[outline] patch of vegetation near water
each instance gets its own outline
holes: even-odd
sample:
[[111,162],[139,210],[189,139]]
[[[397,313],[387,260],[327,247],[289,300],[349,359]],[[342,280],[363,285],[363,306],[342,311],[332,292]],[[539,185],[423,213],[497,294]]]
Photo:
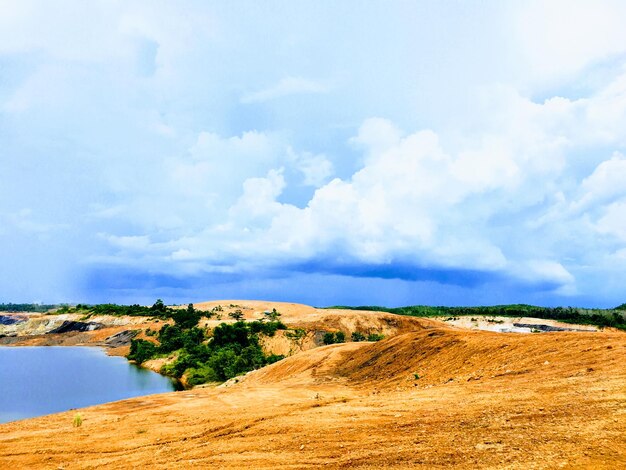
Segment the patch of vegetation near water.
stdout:
[[346,306],[335,306],[326,308],[353,310],[382,311],[402,315],[422,317],[434,317],[485,316],[494,317],[498,316],[509,317],[529,317],[556,320],[568,323],[587,324],[603,327],[613,327],[626,330],[626,303],[612,309],[589,309],[570,307],[544,307],[521,304],[469,307],[424,306],[420,305],[392,308],[377,306],[360,306],[356,307]]
[[280,360],[285,356],[277,355],[266,355],[260,347],[259,335],[274,336],[277,330],[287,328],[278,318],[280,314],[275,311],[266,315],[270,321],[256,321],[246,322],[240,319],[232,324],[223,323],[211,330],[196,327],[202,314],[194,309],[191,303],[188,308],[177,310],[172,316],[175,325],[166,324],[159,331],[156,337],[159,344],[145,340],[131,340],[131,347],[128,359],[133,360],[140,364],[151,359],[176,353],[177,357],[174,361],[163,366],[161,373],[179,379],[184,375],[188,384],[193,386],[209,382],[221,382]]

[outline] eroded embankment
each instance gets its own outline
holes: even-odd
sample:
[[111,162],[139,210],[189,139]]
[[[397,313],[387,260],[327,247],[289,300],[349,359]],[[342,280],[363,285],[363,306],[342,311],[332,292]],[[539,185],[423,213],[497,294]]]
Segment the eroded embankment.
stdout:
[[[386,313],[317,309],[301,304],[255,301],[224,300],[194,304],[199,311],[212,312],[211,318],[202,318],[199,326],[212,328],[222,323],[231,323],[235,321],[228,314],[240,311],[246,321],[265,319],[265,312],[275,309],[281,314],[280,318],[290,331],[279,330],[273,337],[261,337],[262,345],[266,353],[289,356],[304,350],[315,348],[323,344],[323,337],[326,332],[342,331],[348,340],[353,332],[359,332],[366,335],[373,334],[389,337],[401,332],[412,331],[422,327],[420,321],[410,317],[402,317]],[[146,335],[147,331],[157,332],[165,322],[154,318],[122,316],[91,316],[87,318],[79,314],[46,315],[42,314],[20,314],[2,316],[8,320],[0,326],[0,345],[74,346],[78,345],[101,346],[108,348],[108,353],[114,355],[124,355],[128,353],[130,340],[134,337],[155,342],[155,337]],[[160,367],[168,359],[160,359],[146,364],[148,368],[159,371]]]
[[560,332],[537,335],[508,334],[477,331],[464,331],[430,324],[420,330],[398,335],[376,343],[353,343],[320,348],[302,353],[250,374],[248,380],[258,383],[274,383],[302,376],[315,380],[343,380],[354,386],[399,387],[429,386],[530,374],[536,375],[592,373],[600,371],[607,374],[623,370],[626,359],[626,334],[614,331],[590,334],[586,333]]

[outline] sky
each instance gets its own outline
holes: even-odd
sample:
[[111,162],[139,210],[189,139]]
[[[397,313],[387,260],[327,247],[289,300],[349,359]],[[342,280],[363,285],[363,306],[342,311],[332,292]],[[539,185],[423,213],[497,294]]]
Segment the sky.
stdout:
[[487,305],[509,303],[611,307],[626,301],[626,3],[621,1],[278,1],[0,0],[0,302],[57,302],[182,303],[213,299],[262,299],[327,305]]

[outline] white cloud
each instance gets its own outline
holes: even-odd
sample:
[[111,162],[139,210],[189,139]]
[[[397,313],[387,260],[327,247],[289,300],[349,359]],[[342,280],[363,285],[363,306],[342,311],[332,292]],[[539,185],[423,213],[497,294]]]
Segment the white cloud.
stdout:
[[110,244],[118,248],[122,249],[139,250],[143,250],[149,247],[151,243],[150,236],[123,236],[107,235],[105,237]]
[[612,203],[605,208],[603,214],[597,222],[596,229],[601,233],[610,235],[618,238],[622,243],[626,243],[626,198],[623,198],[622,200]]
[[268,224],[280,208],[281,204],[276,202],[276,198],[281,194],[285,186],[285,181],[281,170],[270,170],[265,178],[261,178],[255,177],[246,179],[243,184],[243,193],[238,200],[230,209],[230,216],[240,224],[245,224],[247,230],[256,223]]
[[291,147],[287,147],[287,154],[288,160],[303,176],[303,184],[309,186],[319,187],[329,179],[334,173],[334,167],[332,162],[326,155],[320,154],[314,154],[307,152],[295,153]]
[[[604,90],[584,100],[551,99],[542,104],[534,103],[514,93],[497,91],[500,98],[498,107],[494,108],[497,126],[468,140],[454,152],[446,151],[439,135],[429,129],[406,135],[388,120],[376,118],[365,121],[351,142],[359,145],[365,155],[363,167],[347,180],[335,179],[317,190],[305,209],[275,202],[282,185],[272,185],[277,190],[266,197],[260,187],[255,191],[260,195],[253,201],[246,190],[247,213],[264,215],[272,221],[252,239],[244,237],[230,256],[257,256],[260,263],[298,259],[341,256],[344,262],[384,264],[407,263],[415,268],[474,269],[504,273],[523,282],[554,284],[562,296],[577,293],[576,279],[570,270],[590,260],[584,253],[571,260],[569,248],[562,243],[563,231],[570,231],[573,237],[589,229],[587,212],[571,211],[583,199],[588,208],[603,214],[595,226],[600,233],[623,237],[626,231],[623,225],[625,211],[622,202],[602,206],[621,193],[623,157],[618,153],[604,162],[601,155],[593,155],[598,167],[589,176],[582,173],[589,162],[568,159],[569,152],[581,146],[617,144],[624,136],[617,127],[609,136],[599,134],[589,119],[589,110],[601,105]],[[238,227],[237,211],[231,211],[232,227]],[[510,115],[500,120],[498,113],[505,108]]]
[[278,81],[275,85],[258,91],[245,94],[242,96],[240,101],[245,104],[252,103],[260,103],[291,95],[308,94],[321,94],[326,93],[330,90],[329,86],[324,83],[300,77],[296,77],[288,76]]
[[[484,112],[493,114],[489,125],[459,142],[429,129],[404,134],[392,121],[379,118],[366,119],[349,143],[363,154],[362,166],[349,177],[326,182],[334,170],[327,156],[292,150],[282,136],[254,131],[231,137],[201,131],[185,157],[170,159],[167,173],[171,176],[165,192],[161,186],[149,204],[179,217],[180,236],[173,235],[166,243],[154,242],[148,247],[128,243],[126,248],[168,259],[173,263],[185,263],[186,271],[249,269],[319,261],[337,265],[409,266],[415,269],[469,270],[502,275],[533,286],[547,285],[560,295],[581,293],[576,274],[580,267],[610,259],[623,248],[618,240],[626,240],[622,181],[626,177],[623,154],[615,153],[608,160],[603,153],[592,153],[587,160],[572,158],[581,149],[620,144],[625,132],[616,126],[602,133],[602,124],[594,116],[603,114],[602,107],[609,106],[618,117],[623,110],[604,98],[621,84],[621,76],[585,99],[572,100],[556,97],[537,104],[508,88],[495,88]],[[302,173],[305,182],[318,188],[303,209],[279,200],[288,184],[286,166]],[[590,231],[615,241],[602,246],[590,235]],[[581,245],[570,248],[565,241],[571,239]],[[194,218],[193,231],[183,229]],[[149,213],[143,205],[138,207],[138,213]]]
[[[624,197],[626,130],[625,6],[619,2],[538,2],[454,11],[438,4],[419,13],[406,3],[392,3],[384,11],[361,4],[351,10],[356,20],[346,26],[334,6],[299,3],[297,16],[252,10],[225,3],[177,5],[164,2],[16,2],[0,0],[0,57],[4,76],[0,85],[1,159],[0,211],[4,214],[2,236],[20,244],[23,257],[34,247],[21,241],[23,233],[50,234],[70,255],[66,270],[83,255],[73,254],[75,244],[86,254],[155,272],[224,271],[306,263],[401,265],[416,269],[485,271],[533,285],[561,285],[560,293],[582,292],[580,276],[620,272],[626,234]],[[67,240],[54,234],[57,222],[73,232]],[[19,214],[20,207],[33,207],[32,214]],[[587,80],[599,68],[602,80]],[[528,97],[552,95],[544,101]]]
[[600,163],[591,174],[582,181],[581,188],[585,193],[580,200],[574,202],[572,206],[574,210],[580,210],[588,207],[595,203],[609,201],[615,198],[626,194],[626,187],[624,183],[626,180],[626,159],[620,152],[615,152],[611,158]]
[[547,2],[540,1],[523,2],[512,9],[510,13],[513,19],[515,38],[522,64],[526,69],[523,78],[542,83],[553,83],[560,79],[567,79],[587,66],[619,54],[626,52],[626,32],[622,25],[626,15],[626,5],[618,0],[601,0],[590,2],[582,0],[559,0]]

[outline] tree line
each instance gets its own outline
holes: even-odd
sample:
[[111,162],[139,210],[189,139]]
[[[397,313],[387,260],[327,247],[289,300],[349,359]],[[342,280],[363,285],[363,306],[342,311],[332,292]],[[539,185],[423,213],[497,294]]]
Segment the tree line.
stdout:
[[572,307],[545,307],[522,304],[512,304],[510,305],[463,307],[431,306],[420,305],[392,308],[380,306],[336,306],[327,308],[340,309],[378,311],[403,315],[425,317],[444,316],[448,317],[467,316],[493,316],[516,317],[531,317],[556,320],[568,323],[589,324],[601,327],[611,327],[626,329],[626,303],[612,309],[587,309]]

